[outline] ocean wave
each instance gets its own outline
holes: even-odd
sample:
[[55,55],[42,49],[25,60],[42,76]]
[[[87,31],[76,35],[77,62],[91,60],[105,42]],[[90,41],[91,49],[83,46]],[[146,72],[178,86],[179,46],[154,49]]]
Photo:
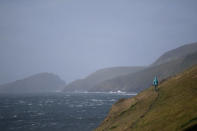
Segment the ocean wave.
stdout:
[[115,91],[103,92],[94,92],[82,91],[78,91],[72,92],[70,93],[79,94],[111,94],[124,95],[137,95],[137,93],[135,92],[126,92],[119,90]]

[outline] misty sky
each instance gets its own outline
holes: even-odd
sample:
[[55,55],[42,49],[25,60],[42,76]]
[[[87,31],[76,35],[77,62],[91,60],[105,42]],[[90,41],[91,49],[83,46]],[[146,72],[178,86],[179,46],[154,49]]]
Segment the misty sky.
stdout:
[[175,48],[181,45],[197,41],[197,0],[0,0],[0,84],[23,78],[30,75],[41,72],[50,72],[58,74],[61,78],[68,82],[78,78],[81,78],[98,69],[106,67],[119,66],[148,65],[158,58],[163,53],[168,50]]

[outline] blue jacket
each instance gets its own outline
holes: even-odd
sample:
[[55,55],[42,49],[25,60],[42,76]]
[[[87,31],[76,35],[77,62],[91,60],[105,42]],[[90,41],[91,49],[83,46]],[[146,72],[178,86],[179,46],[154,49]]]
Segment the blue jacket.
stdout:
[[153,85],[155,86],[158,86],[158,80],[156,75],[153,81]]

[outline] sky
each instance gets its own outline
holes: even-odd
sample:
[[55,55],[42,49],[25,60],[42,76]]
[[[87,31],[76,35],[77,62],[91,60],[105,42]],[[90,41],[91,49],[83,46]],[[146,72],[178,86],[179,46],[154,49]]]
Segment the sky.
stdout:
[[0,0],[0,84],[17,80],[41,72],[49,72],[57,74],[68,83],[76,79],[82,78],[95,71],[102,68],[118,66],[146,66],[152,63],[161,55],[165,52],[172,49],[188,43],[197,42],[197,0]]

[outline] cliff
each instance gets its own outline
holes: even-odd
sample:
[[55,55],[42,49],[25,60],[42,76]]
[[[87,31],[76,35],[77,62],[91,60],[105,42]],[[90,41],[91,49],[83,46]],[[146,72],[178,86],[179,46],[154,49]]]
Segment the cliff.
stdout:
[[98,128],[94,131],[107,131],[111,130],[118,131],[130,131],[132,130],[137,131],[162,130],[166,131],[173,130],[188,130],[197,129],[197,70],[197,66],[195,66],[183,72],[160,83],[158,92],[155,92],[153,86],[143,91],[136,96],[132,98],[126,99],[122,99],[113,105],[108,115]]

